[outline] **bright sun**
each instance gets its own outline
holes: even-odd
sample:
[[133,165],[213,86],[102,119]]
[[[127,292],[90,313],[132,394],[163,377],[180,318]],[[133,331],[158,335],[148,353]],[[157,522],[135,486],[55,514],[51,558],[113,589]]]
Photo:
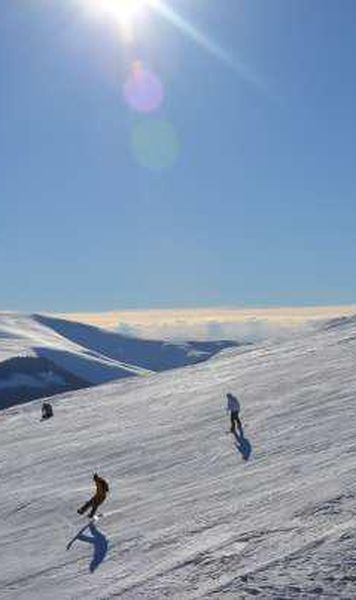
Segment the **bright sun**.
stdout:
[[128,28],[131,26],[134,19],[142,9],[145,3],[145,0],[95,0],[95,4],[96,10],[106,13],[116,19],[123,28]]

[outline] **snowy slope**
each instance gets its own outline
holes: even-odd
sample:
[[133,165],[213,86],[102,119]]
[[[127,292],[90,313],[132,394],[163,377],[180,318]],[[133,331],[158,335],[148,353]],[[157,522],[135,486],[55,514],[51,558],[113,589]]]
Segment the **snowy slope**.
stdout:
[[[109,357],[95,353],[55,331],[48,318],[48,323],[42,322],[38,315],[20,315],[14,314],[8,315],[0,314],[0,362],[18,355],[27,356],[38,356],[52,360],[59,366],[66,369],[87,381],[91,383],[98,383],[112,380],[114,372],[119,376],[125,374],[136,374],[147,371],[135,365],[129,365],[124,362],[114,361]],[[92,336],[100,335],[101,329],[93,328]],[[76,323],[71,323],[72,329],[76,327]]]
[[236,342],[230,341],[190,341],[181,343],[139,338],[119,334],[112,331],[96,327],[90,325],[42,315],[34,315],[34,319],[69,340],[93,353],[97,353],[101,356],[105,356],[117,361],[128,363],[142,369],[157,372],[192,364],[208,359],[222,349],[240,345]]
[[179,344],[131,338],[95,327],[42,315],[24,315],[0,313],[0,408],[38,397],[48,396],[54,393],[107,382],[127,377],[147,375],[159,371],[205,360],[227,346],[236,345],[232,342],[192,343]]
[[[0,412],[1,515],[0,536],[2,544],[0,597],[5,600],[88,600],[239,599],[287,600],[297,598],[356,598],[355,562],[356,542],[356,445],[355,434],[356,410],[356,323],[351,318],[322,331],[279,344],[267,344],[241,352],[220,355],[204,363],[144,378],[134,378],[56,397],[54,403],[55,417],[44,424],[38,421],[38,402]],[[96,469],[110,481],[111,493],[103,509],[105,516],[89,529],[74,511],[91,492],[91,474]],[[246,437],[238,442],[227,430],[227,418],[224,412],[224,395],[228,390],[239,394]]]

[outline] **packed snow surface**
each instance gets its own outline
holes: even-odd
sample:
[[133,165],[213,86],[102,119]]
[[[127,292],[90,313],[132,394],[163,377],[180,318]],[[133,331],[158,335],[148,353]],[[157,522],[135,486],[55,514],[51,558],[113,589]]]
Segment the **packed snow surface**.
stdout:
[[[1,521],[0,525],[1,553],[0,597],[5,600],[141,600],[250,599],[277,600],[325,598],[356,599],[356,441],[355,434],[356,412],[356,323],[350,318],[316,333],[285,342],[232,351],[200,364],[142,378],[133,378],[55,397],[53,419],[39,422],[39,401],[0,412]],[[104,515],[93,525],[75,513],[78,506],[91,495],[94,470],[108,480],[111,492],[102,509]],[[228,432],[228,418],[224,410],[226,391],[237,395],[241,403],[244,435],[237,438]]]

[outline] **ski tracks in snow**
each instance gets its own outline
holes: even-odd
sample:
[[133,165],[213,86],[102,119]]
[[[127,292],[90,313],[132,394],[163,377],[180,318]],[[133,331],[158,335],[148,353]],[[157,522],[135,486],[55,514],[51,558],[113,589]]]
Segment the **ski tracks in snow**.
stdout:
[[[259,596],[262,600],[332,598],[356,599],[356,583],[351,572],[355,567],[355,449],[354,438],[356,379],[353,335],[356,325],[351,323],[347,333],[351,340],[347,345],[338,343],[345,333],[335,329],[244,354],[225,356],[199,366],[69,394],[55,400],[55,417],[48,428],[38,424],[39,403],[8,413],[0,426],[1,495],[2,585],[4,600],[75,600],[199,600],[243,600]],[[94,549],[92,544],[79,539],[65,550],[84,524],[75,514],[76,507],[91,493],[90,476],[96,469],[108,479],[111,491],[96,529],[107,539],[107,551],[95,572],[90,571]],[[242,399],[242,418],[253,449],[250,461],[244,461],[234,446],[233,436],[224,434],[228,423],[224,410],[224,394],[231,389]]]

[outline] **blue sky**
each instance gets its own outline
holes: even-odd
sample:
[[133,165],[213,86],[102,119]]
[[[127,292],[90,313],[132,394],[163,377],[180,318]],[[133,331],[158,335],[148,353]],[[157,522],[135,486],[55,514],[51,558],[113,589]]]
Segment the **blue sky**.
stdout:
[[[85,0],[2,0],[0,8],[0,168],[1,175],[0,244],[1,309],[31,311],[97,311],[122,308],[242,305],[263,306],[353,303],[356,299],[356,134],[355,28],[356,2],[348,0],[164,0],[189,25],[185,31],[153,10],[138,16],[130,44],[112,18],[89,15]],[[143,163],[131,140],[140,127],[150,127],[157,119],[164,120],[176,145],[170,161],[157,170]],[[138,112],[124,100],[123,87],[136,61],[161,84],[165,99],[151,112]],[[171,150],[163,145],[163,162]],[[193,28],[199,32],[194,41]]]

